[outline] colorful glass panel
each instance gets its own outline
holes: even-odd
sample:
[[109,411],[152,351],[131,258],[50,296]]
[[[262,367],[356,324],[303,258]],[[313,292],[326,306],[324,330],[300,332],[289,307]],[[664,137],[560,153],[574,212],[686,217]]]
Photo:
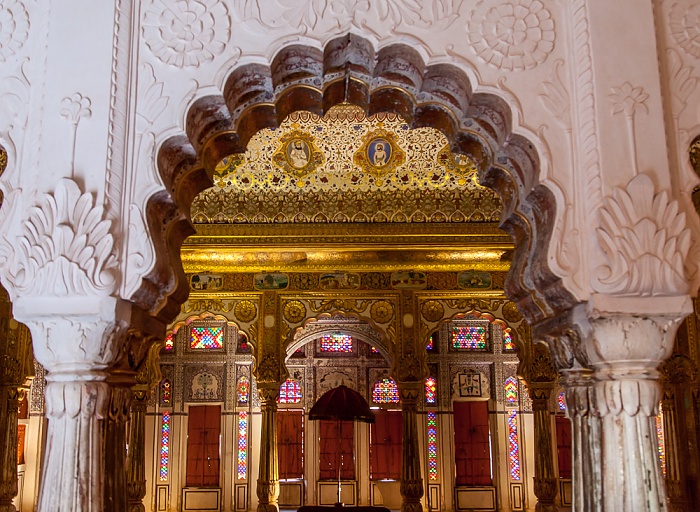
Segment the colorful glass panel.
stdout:
[[248,426],[247,412],[239,412],[238,425],[238,438],[237,461],[237,467],[238,479],[241,480],[245,479],[247,475],[247,468]]
[[512,480],[520,481],[521,477],[520,472],[520,466],[519,445],[517,429],[517,411],[511,410],[508,416],[508,443],[510,467],[510,476]]
[[503,350],[506,352],[512,352],[516,349],[511,332],[509,328],[504,328],[503,333]]
[[284,403],[293,404],[301,402],[302,396],[301,388],[299,382],[293,379],[287,379],[280,387],[279,400],[278,398],[279,403]]
[[560,411],[566,411],[566,407],[565,392],[561,391],[558,396],[557,399],[558,406]]
[[162,405],[171,405],[172,395],[172,387],[170,379],[163,379],[161,386],[161,401]]
[[373,346],[371,346],[371,354],[380,354],[380,351]]
[[437,480],[438,476],[437,436],[437,418],[435,412],[432,411],[427,413],[427,423],[428,427],[427,431],[428,445],[428,464],[429,480]]
[[434,335],[435,334],[431,335],[427,344],[426,345],[426,351],[433,351],[435,347],[435,344]]
[[487,342],[486,338],[487,334],[487,329],[485,325],[453,325],[452,340],[452,344],[455,349],[478,350],[482,350],[487,348]]
[[160,481],[168,481],[169,461],[169,451],[170,429],[170,414],[168,411],[164,411],[162,415],[161,426],[161,439],[160,456],[159,475]]
[[174,333],[168,333],[165,339],[164,348],[165,351],[172,351],[174,347]]
[[436,404],[437,398],[437,383],[435,378],[431,376],[431,377],[426,378],[425,383],[425,398],[427,404]]
[[191,329],[190,347],[193,349],[219,349],[223,348],[223,327],[219,326],[219,327],[210,326],[206,327],[198,327],[196,326]]
[[243,376],[238,380],[237,387],[237,402],[240,404],[247,404],[249,400],[250,382],[248,378]]
[[351,335],[339,334],[324,335],[321,339],[320,344],[320,352],[330,352],[351,353],[353,349],[353,340]]
[[399,396],[397,384],[393,379],[385,378],[373,384],[372,399],[374,403],[399,403]]
[[506,404],[511,405],[518,405],[518,388],[517,381],[513,376],[506,378],[504,387],[505,393],[505,398]]
[[658,451],[659,459],[663,474],[666,475],[666,462],[665,445],[665,441],[663,427],[663,412],[660,404],[659,409],[659,413],[657,414],[655,419],[656,423],[657,435]]

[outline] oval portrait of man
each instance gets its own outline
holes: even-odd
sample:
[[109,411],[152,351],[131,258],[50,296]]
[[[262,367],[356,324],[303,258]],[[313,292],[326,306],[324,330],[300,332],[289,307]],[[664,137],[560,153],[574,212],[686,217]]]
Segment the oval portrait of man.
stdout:
[[310,149],[307,143],[301,139],[294,139],[287,144],[286,152],[288,161],[291,166],[297,169],[302,169],[309,163],[310,155]]
[[383,167],[390,161],[392,149],[391,145],[385,138],[376,138],[370,142],[370,143],[367,147],[367,156],[370,163],[376,167]]

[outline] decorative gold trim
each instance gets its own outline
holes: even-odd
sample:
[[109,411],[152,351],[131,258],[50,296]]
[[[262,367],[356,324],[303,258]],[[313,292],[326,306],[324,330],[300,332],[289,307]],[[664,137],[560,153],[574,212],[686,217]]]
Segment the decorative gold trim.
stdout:
[[[325,158],[324,154],[315,144],[314,137],[309,133],[299,130],[294,130],[279,139],[280,146],[272,157],[272,161],[286,173],[300,179],[316,171],[318,167],[325,163]],[[303,187],[303,182],[297,183]]]
[[406,162],[406,154],[398,144],[397,136],[393,133],[383,129],[377,129],[369,132],[364,136],[362,145],[355,153],[353,157],[354,164],[358,166],[365,172],[372,175],[378,180],[387,175],[392,173]]

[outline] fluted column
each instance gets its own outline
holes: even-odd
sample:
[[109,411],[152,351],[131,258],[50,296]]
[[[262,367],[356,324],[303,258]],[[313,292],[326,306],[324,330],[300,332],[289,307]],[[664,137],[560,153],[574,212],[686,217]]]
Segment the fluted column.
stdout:
[[600,420],[596,413],[594,405],[593,382],[593,371],[585,368],[562,370],[562,384],[565,389],[567,415],[572,424],[572,512],[594,512],[603,510],[602,495],[602,483],[601,474],[598,468],[601,460],[601,446],[599,442],[602,435]]
[[277,414],[277,400],[279,393],[279,384],[275,383],[259,384],[258,392],[261,403],[262,429],[260,447],[259,472],[257,484],[258,512],[278,512],[279,480],[276,418]]
[[12,502],[18,491],[17,467],[18,411],[18,388],[13,385],[0,385],[0,426],[2,426],[2,435],[0,439],[0,512],[15,512],[16,510]]
[[103,451],[105,468],[104,483],[105,494],[104,503],[104,512],[119,512],[127,510],[127,493],[125,492],[127,479],[127,426],[129,419],[132,394],[131,387],[133,383],[133,376],[123,378],[118,382],[110,382],[110,391],[107,420],[105,424],[104,445]]
[[419,443],[417,431],[417,403],[423,388],[423,382],[398,382],[400,393],[402,409],[402,458],[400,491],[402,496],[401,512],[423,512],[421,501],[424,493],[420,459]]
[[535,471],[534,484],[534,493],[537,498],[536,511],[541,512],[557,512],[555,501],[557,494],[557,479],[555,474],[552,444],[553,439],[552,430],[552,422],[549,409],[549,402],[552,390],[552,385],[542,385],[532,384],[529,390],[533,402],[534,424]]

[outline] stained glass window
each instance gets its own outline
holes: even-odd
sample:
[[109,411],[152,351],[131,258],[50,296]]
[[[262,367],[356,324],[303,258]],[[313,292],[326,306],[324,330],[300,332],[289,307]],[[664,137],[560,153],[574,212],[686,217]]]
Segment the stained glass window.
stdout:
[[247,465],[248,425],[247,412],[239,412],[238,425],[238,436],[237,471],[239,480],[245,479],[247,474]]
[[520,468],[519,445],[517,429],[517,411],[513,410],[508,413],[508,443],[510,466],[510,476],[512,480],[518,481],[521,479],[520,472]]
[[172,387],[170,379],[164,379],[161,384],[161,401],[162,405],[171,405],[172,395]]
[[394,380],[389,378],[383,378],[383,379],[375,383],[372,394],[372,399],[374,403],[399,403],[399,398],[398,387]]
[[243,376],[238,380],[237,387],[237,402],[240,404],[247,404],[249,400],[250,382],[248,378]]
[[660,404],[659,408],[659,412],[656,416],[657,441],[658,443],[658,451],[660,463],[664,477],[666,474],[666,462],[665,445],[665,441],[663,427],[663,411]]
[[427,404],[436,404],[437,398],[437,383],[434,377],[431,376],[425,379],[425,398]]
[[320,343],[320,352],[332,352],[351,353],[353,349],[353,341],[352,336],[338,333],[336,334],[326,335],[322,336]]
[[299,382],[293,379],[288,379],[280,386],[279,403],[287,403],[292,404],[301,402],[302,396],[301,388]]
[[456,349],[479,350],[483,350],[487,348],[487,325],[454,325],[452,333],[452,346]]
[[371,347],[371,354],[380,354],[380,352],[376,347],[372,346]]
[[172,351],[174,347],[174,333],[168,333],[165,339],[164,350],[167,351]]
[[513,376],[506,378],[504,387],[505,395],[505,400],[507,405],[517,405],[518,401],[518,388],[517,381]]
[[432,411],[427,413],[427,420],[428,427],[427,431],[428,441],[428,464],[429,480],[437,480],[438,476],[437,435],[437,420],[436,413]]
[[223,348],[223,338],[224,332],[222,326],[217,327],[211,326],[205,327],[199,326],[194,326],[191,330],[190,347],[193,349],[219,349]]
[[558,406],[560,411],[566,411],[565,391],[561,391],[558,396],[557,399]]
[[159,475],[160,481],[168,481],[169,457],[170,424],[170,414],[168,411],[164,411],[162,415],[161,426],[161,439],[160,458]]
[[426,351],[433,351],[435,348],[435,338],[437,334],[438,333],[433,333],[430,337],[428,342],[426,346]]
[[237,349],[237,353],[247,354],[252,352],[250,344],[248,342],[248,337],[243,333],[239,333]]
[[516,348],[513,339],[510,328],[503,328],[503,350],[506,352],[510,352],[515,351]]

